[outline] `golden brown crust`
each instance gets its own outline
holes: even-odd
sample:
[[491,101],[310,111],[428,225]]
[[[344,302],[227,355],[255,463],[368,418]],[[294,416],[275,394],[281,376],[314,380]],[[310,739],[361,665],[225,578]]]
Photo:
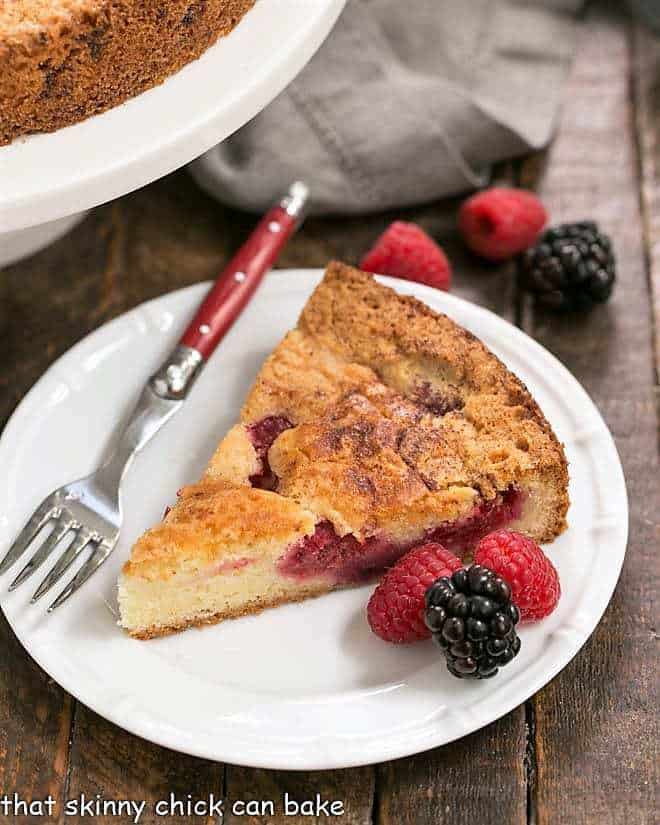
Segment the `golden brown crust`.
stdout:
[[299,329],[347,360],[371,367],[390,388],[443,414],[470,395],[497,396],[507,407],[524,406],[545,430],[551,431],[537,405],[526,388],[478,338],[443,314],[436,312],[414,297],[400,294],[376,281],[373,276],[339,262],[330,262],[325,276],[304,308],[299,323]]
[[346,360],[325,347],[319,346],[319,342],[299,329],[295,329],[287,334],[263,365],[248,396],[241,413],[241,421],[247,424],[275,414],[285,416],[295,425],[321,416],[334,404],[356,389],[379,381],[373,369]]
[[205,571],[215,563],[229,561],[233,558],[242,558],[248,553],[260,554],[270,545],[286,545],[313,531],[315,519],[311,513],[305,511],[294,501],[267,491],[242,487],[238,488],[206,478],[181,490],[176,504],[161,523],[145,533],[134,546],[131,556],[124,566],[124,574],[150,580],[166,580],[174,575],[193,576]]
[[549,541],[566,527],[568,469],[563,449],[527,388],[473,334],[419,301],[382,286],[369,275],[335,261],[304,308],[297,330],[289,334],[266,362],[243,409],[242,420],[247,423],[271,415],[285,415],[298,426],[281,434],[271,449],[269,460],[279,479],[278,491],[331,520],[340,532],[351,532],[361,538],[382,530],[397,534],[397,526],[456,518],[473,504],[475,494],[488,500],[513,485],[536,479],[551,487],[553,512],[537,533],[538,540]]
[[473,477],[464,472],[448,476],[445,484],[436,484],[421,472],[415,456],[406,441],[426,426],[432,426],[437,421],[380,384],[373,383],[353,392],[342,401],[330,407],[324,416],[284,432],[270,450],[270,463],[278,478],[278,492],[297,501],[306,508],[330,520],[341,534],[351,533],[362,540],[372,535],[385,534],[396,540],[428,529],[440,522],[455,520],[472,509],[478,496]]
[[46,8],[35,15],[0,12],[0,146],[21,135],[58,129],[110,108],[157,84],[199,56],[220,37],[229,33],[253,4],[253,0],[99,0],[59,0],[57,10]]

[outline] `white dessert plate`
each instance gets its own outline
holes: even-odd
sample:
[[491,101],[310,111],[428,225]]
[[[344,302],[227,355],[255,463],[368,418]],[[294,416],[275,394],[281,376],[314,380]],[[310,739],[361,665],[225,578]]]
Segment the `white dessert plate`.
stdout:
[[[393,759],[438,746],[476,730],[518,706],[555,676],[576,654],[597,625],[618,580],[627,541],[628,511],[624,479],[613,439],[591,400],[569,372],[546,350],[498,316],[458,298],[420,285],[384,278],[400,292],[413,294],[475,332],[528,384],[567,449],[571,475],[570,529],[547,549],[560,574],[563,593],[558,609],[545,621],[521,628],[522,650],[517,659],[490,681],[471,683],[452,678],[431,642],[407,646],[388,645],[369,632],[364,609],[373,586],[338,592],[298,604],[149,642],[132,640],[118,628],[114,582],[135,538],[158,520],[179,486],[197,479],[221,436],[234,423],[244,398],[264,358],[292,325],[322,273],[316,270],[282,270],[269,275],[240,320],[214,354],[181,411],[135,461],[124,489],[125,524],[116,553],[70,602],[48,617],[44,603],[28,604],[36,582],[6,593],[18,564],[0,579],[0,605],[23,646],[48,674],[84,704],[121,727],[161,745],[206,758],[265,768],[306,769],[342,768]],[[97,467],[121,415],[130,409],[140,387],[178,337],[208,286],[201,284],[152,300],[95,331],[58,360],[22,401],[0,439],[0,551],[2,555],[28,515],[50,490]]]
[[327,36],[347,0],[258,0],[233,32],[162,84],[109,111],[59,131],[19,139],[0,149],[0,234],[44,223],[93,207],[138,188],[186,164],[240,128],[276,97],[296,76]]

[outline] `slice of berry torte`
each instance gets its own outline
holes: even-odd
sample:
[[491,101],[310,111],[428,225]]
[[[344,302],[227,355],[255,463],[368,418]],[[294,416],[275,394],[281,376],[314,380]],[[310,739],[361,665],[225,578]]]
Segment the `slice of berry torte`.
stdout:
[[465,557],[485,534],[507,525],[541,542],[551,541],[566,527],[568,472],[563,449],[529,391],[475,336],[414,298],[399,295],[367,274],[333,262],[302,312],[297,328],[288,333],[263,366],[241,412],[240,422],[223,438],[200,481],[181,490],[177,501],[162,522],[139,538],[118,582],[121,623],[133,637],[148,638],[206,623],[212,623],[360,583],[384,570],[420,541],[435,541]]

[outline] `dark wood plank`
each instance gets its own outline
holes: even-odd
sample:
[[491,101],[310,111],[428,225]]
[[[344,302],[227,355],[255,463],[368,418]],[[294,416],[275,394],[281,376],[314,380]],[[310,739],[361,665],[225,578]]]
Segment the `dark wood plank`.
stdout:
[[[76,713],[70,758],[71,765],[68,793],[68,800],[96,800],[98,794],[101,800],[144,802],[145,806],[139,820],[142,825],[155,825],[159,823],[186,823],[190,825],[213,825],[220,820],[218,815],[207,815],[211,805],[224,797],[224,766],[173,752],[126,733],[79,704]],[[111,808],[105,813],[98,816],[93,821],[104,824],[131,820],[127,816],[119,820],[114,816]],[[67,825],[90,822],[89,818],[78,811],[64,818]],[[188,808],[191,803],[205,803],[208,807],[196,809]]]
[[[227,766],[227,814],[223,825],[275,825],[280,822],[292,825],[308,825],[330,821],[339,825],[370,825],[373,806],[374,782],[374,771],[370,767],[346,771],[298,772],[257,770]],[[251,803],[272,803],[272,809],[262,808],[260,813],[245,815]],[[327,803],[327,808],[318,808],[317,795],[321,802]],[[232,814],[232,806],[238,803],[239,807]],[[286,805],[288,799],[289,804],[288,813]]]
[[[42,671],[25,652],[10,629],[4,617],[0,615],[0,650],[2,654],[2,666],[0,670],[0,796],[6,794],[11,798],[15,792],[24,801],[47,800],[49,796],[58,802],[63,798],[68,768],[68,745],[71,726],[73,700]],[[5,818],[0,810],[0,822],[14,821],[14,816]]]
[[379,825],[467,825],[494,823],[521,825],[527,822],[527,775],[525,758],[527,739],[524,709],[519,708],[510,714],[476,733],[434,751],[386,764],[378,769],[379,806],[376,821]]
[[636,126],[641,174],[641,202],[645,233],[645,242],[655,335],[656,374],[660,375],[660,37],[638,24],[633,32],[633,86],[635,101]]
[[539,825],[567,822],[594,823],[649,823],[655,820],[653,810],[657,732],[654,671],[652,659],[654,600],[657,596],[657,554],[660,477],[658,470],[658,424],[653,388],[654,375],[649,300],[638,193],[637,158],[628,83],[631,64],[629,29],[612,4],[608,9],[598,5],[589,15],[569,85],[558,137],[551,150],[539,188],[555,222],[589,217],[597,220],[614,239],[618,260],[619,284],[611,302],[585,317],[559,319],[525,309],[525,327],[561,359],[592,394],[613,432],[624,464],[630,499],[631,532],[626,565],[612,604],[590,642],[558,678],[534,698],[536,784],[531,797],[531,820]]
[[6,304],[0,358],[0,427],[4,424],[18,402],[45,370],[50,363],[99,323],[91,315],[90,307],[97,305],[98,284],[106,263],[109,230],[108,211],[98,210],[68,236],[37,255],[0,271],[0,279]]

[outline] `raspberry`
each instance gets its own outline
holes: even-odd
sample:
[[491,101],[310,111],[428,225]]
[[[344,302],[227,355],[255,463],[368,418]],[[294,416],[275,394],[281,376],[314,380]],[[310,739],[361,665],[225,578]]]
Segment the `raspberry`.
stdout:
[[443,250],[416,224],[398,221],[391,224],[361,261],[360,267],[364,270],[417,282],[447,291],[451,282],[451,266]]
[[460,230],[469,248],[478,255],[493,261],[505,260],[522,252],[534,244],[547,220],[547,213],[541,201],[532,193],[521,189],[505,188],[492,188],[476,194],[465,201],[460,208],[458,221]]
[[479,542],[475,555],[475,562],[494,571],[510,585],[512,593],[512,599],[519,609],[523,620],[539,620],[553,612],[559,600],[561,592],[559,579],[556,569],[535,541],[514,531],[500,530],[488,535]]
[[431,633],[424,623],[425,592],[438,578],[449,576],[462,567],[461,561],[439,544],[429,543],[414,547],[387,572],[372,595],[367,607],[367,617],[373,632],[383,640],[395,643],[407,643],[430,638]]

